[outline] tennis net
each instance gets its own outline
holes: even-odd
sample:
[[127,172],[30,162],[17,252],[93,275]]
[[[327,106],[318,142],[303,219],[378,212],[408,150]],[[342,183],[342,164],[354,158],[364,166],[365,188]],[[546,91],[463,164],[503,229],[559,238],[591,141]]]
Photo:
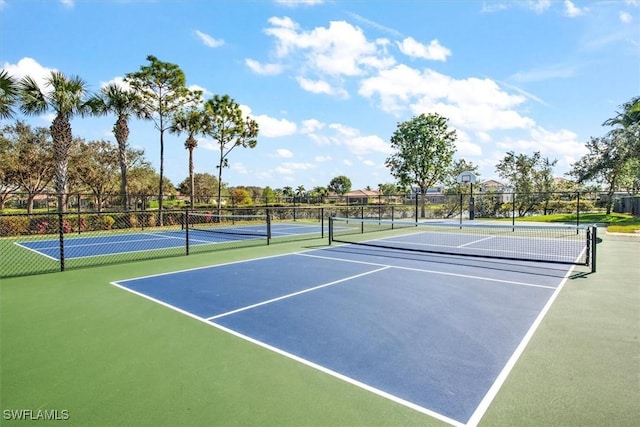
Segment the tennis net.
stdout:
[[186,230],[190,232],[196,232],[215,233],[223,235],[231,235],[233,239],[240,238],[264,238],[268,240],[271,238],[271,223],[269,215],[249,215],[227,214],[216,214],[187,212]]
[[338,242],[420,252],[522,261],[533,261],[565,264],[590,265],[595,272],[596,226],[588,226],[480,224],[474,223],[461,224],[344,218],[330,217],[329,226],[329,243]]

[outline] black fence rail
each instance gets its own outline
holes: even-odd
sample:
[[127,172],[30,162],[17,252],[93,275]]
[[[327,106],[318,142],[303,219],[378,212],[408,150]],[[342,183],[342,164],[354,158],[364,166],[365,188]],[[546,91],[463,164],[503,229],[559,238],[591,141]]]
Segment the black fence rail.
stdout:
[[[11,277],[52,272],[85,267],[168,257],[183,256],[192,253],[214,251],[324,237],[324,208],[280,208],[246,207],[247,208],[212,210],[165,210],[162,214],[162,226],[157,226],[159,211],[135,212],[111,212],[91,213],[79,212],[0,215],[0,277]],[[254,231],[258,227],[265,232]]]
[[[424,206],[420,197],[379,197],[359,199],[357,203],[315,205],[311,204],[231,206],[219,209],[214,206],[203,207],[196,209],[152,209],[129,211],[116,210],[96,212],[79,203],[72,209],[62,213],[42,209],[28,213],[23,210],[0,214],[0,277],[7,277],[58,271],[75,268],[165,257],[183,256],[189,254],[324,237],[329,217],[410,221],[437,219],[462,221],[483,218],[511,219],[512,224],[530,215],[570,214],[579,226],[582,213],[602,211],[611,200],[603,194],[566,192],[521,194],[515,193],[480,192],[476,194],[445,194],[429,195]],[[637,198],[620,199],[620,210],[637,212]],[[248,233],[246,238],[237,237],[245,233],[230,230],[237,227],[250,229],[264,226],[264,231]],[[65,199],[82,202],[82,195]],[[198,220],[188,218],[190,213],[201,215]]]

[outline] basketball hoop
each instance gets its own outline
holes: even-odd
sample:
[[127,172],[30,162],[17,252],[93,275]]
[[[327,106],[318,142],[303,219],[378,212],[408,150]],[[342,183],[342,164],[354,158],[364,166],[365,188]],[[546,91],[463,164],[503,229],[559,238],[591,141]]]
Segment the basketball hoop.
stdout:
[[[473,192],[473,184],[476,183],[476,175],[471,171],[465,171],[460,173],[456,179],[457,183],[465,185],[468,184],[470,185],[469,213],[469,219],[474,220],[475,216],[475,212]],[[461,207],[462,205],[462,194],[461,192],[460,197]],[[460,216],[460,221],[462,221],[462,210]]]
[[456,180],[457,183],[462,184],[472,184],[476,183],[476,176],[473,172],[469,171],[464,171],[466,172],[461,172],[458,176]]

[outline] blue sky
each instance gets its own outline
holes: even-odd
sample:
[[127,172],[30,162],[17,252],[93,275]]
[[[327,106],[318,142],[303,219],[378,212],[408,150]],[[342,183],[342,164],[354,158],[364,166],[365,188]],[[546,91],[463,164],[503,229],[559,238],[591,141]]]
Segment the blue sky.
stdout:
[[[217,94],[229,94],[261,125],[257,148],[233,150],[229,158],[230,168],[224,170],[223,181],[231,185],[254,185],[273,188],[326,186],[334,176],[347,175],[356,189],[395,181],[383,163],[391,153],[389,140],[398,123],[422,113],[436,112],[450,119],[449,125],[457,130],[457,156],[480,166],[481,179],[499,179],[494,167],[508,150],[530,155],[539,150],[544,157],[558,160],[554,175],[562,176],[585,151],[584,144],[592,136],[602,136],[609,130],[600,124],[615,114],[621,104],[640,94],[640,0],[604,1],[459,1],[395,0],[391,1],[289,0],[138,1],[134,0],[0,0],[0,65],[15,77],[29,75],[39,78],[52,69],[84,78],[93,91],[145,65],[147,54],[180,66],[187,76],[187,85],[204,90],[207,98]],[[188,176],[188,157],[181,136],[168,135],[165,141],[165,174],[176,185]],[[151,122],[131,120],[130,145],[145,149],[146,157],[159,168],[159,137]],[[73,119],[73,133],[82,138],[114,140],[111,130],[115,117]],[[216,143],[202,138],[195,153],[195,172],[216,174]],[[34,125],[49,126],[51,115],[28,119]]]

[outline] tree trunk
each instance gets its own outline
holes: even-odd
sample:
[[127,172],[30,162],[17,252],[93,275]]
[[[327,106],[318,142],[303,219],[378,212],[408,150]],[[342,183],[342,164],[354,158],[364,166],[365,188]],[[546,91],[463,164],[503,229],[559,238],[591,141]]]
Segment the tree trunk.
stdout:
[[[163,162],[164,156],[163,157],[164,149],[163,136],[163,132],[161,129],[160,136],[160,170],[159,174],[160,176],[159,189],[158,210],[158,214],[157,225],[161,227],[163,226],[163,170],[164,170],[163,166]],[[162,121],[161,124],[162,127]]]
[[121,180],[121,184],[120,191],[122,207],[125,212],[129,212],[129,206],[127,186],[127,155],[126,148],[129,132],[127,121],[124,117],[119,117],[115,125],[114,133],[118,144],[118,150],[120,170]]

